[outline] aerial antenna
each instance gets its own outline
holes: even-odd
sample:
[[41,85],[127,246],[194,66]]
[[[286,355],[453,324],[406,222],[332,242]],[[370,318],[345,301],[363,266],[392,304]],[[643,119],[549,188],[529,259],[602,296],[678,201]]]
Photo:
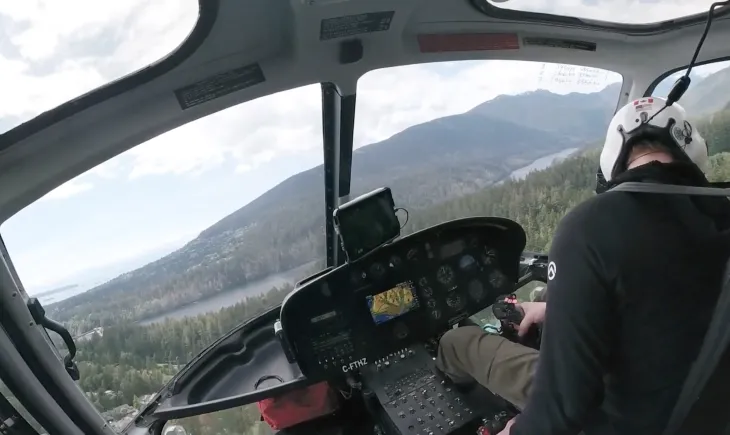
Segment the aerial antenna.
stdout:
[[652,116],[642,123],[647,124],[665,109],[681,99],[681,98],[688,89],[691,82],[690,74],[697,60],[699,54],[711,27],[715,11],[716,8],[730,5],[730,0],[719,1],[712,4],[709,10],[705,28],[696,48],[692,58],[684,75],[679,78],[675,83],[668,95],[665,106],[663,107]]

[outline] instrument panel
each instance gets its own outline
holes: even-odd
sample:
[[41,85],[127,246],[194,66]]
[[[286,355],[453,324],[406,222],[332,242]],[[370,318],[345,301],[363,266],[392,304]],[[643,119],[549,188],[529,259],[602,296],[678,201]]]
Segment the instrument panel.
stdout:
[[505,218],[469,218],[447,222],[407,236],[381,248],[354,263],[345,264],[309,282],[292,292],[282,304],[281,319],[283,330],[303,374],[311,379],[326,379],[342,375],[372,364],[403,347],[422,342],[443,332],[465,318],[491,305],[498,296],[512,292],[518,277],[518,264],[527,239],[520,225]]

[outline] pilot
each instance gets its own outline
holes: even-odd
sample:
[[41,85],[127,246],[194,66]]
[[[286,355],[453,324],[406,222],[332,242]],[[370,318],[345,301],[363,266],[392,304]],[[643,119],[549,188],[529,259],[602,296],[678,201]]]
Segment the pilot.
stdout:
[[[511,435],[592,434],[660,434],[667,423],[690,368],[699,351],[721,288],[722,273],[730,253],[730,203],[726,198],[608,191],[597,195],[576,206],[559,222],[549,254],[547,302],[521,304],[526,314],[520,329],[523,334],[530,323],[544,321],[539,362],[538,352],[472,326],[449,331],[440,341],[436,365],[456,382],[475,380],[522,410],[502,433]],[[696,186],[709,185],[703,173],[708,161],[707,144],[679,105],[666,106],[664,98],[650,98],[634,101],[619,110],[610,123],[599,161],[606,184],[597,193],[627,181]]]

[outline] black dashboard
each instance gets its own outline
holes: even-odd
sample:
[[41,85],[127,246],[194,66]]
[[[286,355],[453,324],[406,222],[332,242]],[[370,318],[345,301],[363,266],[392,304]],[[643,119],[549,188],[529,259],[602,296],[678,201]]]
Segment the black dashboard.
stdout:
[[520,225],[508,219],[487,217],[455,220],[420,231],[386,245],[354,263],[343,265],[299,287],[286,298],[281,309],[281,322],[286,339],[303,375],[312,380],[339,377],[367,366],[384,364],[390,356],[413,344],[420,343],[440,334],[465,318],[491,305],[499,295],[512,292],[517,281],[520,258],[526,243],[526,236]]

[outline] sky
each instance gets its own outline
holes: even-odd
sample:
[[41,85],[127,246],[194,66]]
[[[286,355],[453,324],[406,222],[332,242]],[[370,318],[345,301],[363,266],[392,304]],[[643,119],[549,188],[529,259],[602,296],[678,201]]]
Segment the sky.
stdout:
[[[228,109],[159,136],[62,185],[0,226],[0,231],[26,289],[31,294],[116,270],[173,250],[196,236],[199,232],[292,175],[322,163],[321,110],[318,84],[272,95]],[[173,51],[191,31],[197,16],[197,0],[120,0],[113,2],[93,0],[25,0],[0,3],[0,133],[64,102],[143,67]],[[558,93],[597,91],[621,78],[615,73],[591,70],[592,84],[565,83],[558,80],[558,66],[547,64],[492,61],[479,61],[409,66],[373,71],[359,81],[355,141],[356,148],[384,139],[412,125],[462,112],[502,94],[516,94],[543,88]],[[712,1],[660,0],[513,0],[497,4],[501,7],[519,7],[538,12],[569,13],[584,18],[618,20],[637,23],[669,19],[705,10]]]

